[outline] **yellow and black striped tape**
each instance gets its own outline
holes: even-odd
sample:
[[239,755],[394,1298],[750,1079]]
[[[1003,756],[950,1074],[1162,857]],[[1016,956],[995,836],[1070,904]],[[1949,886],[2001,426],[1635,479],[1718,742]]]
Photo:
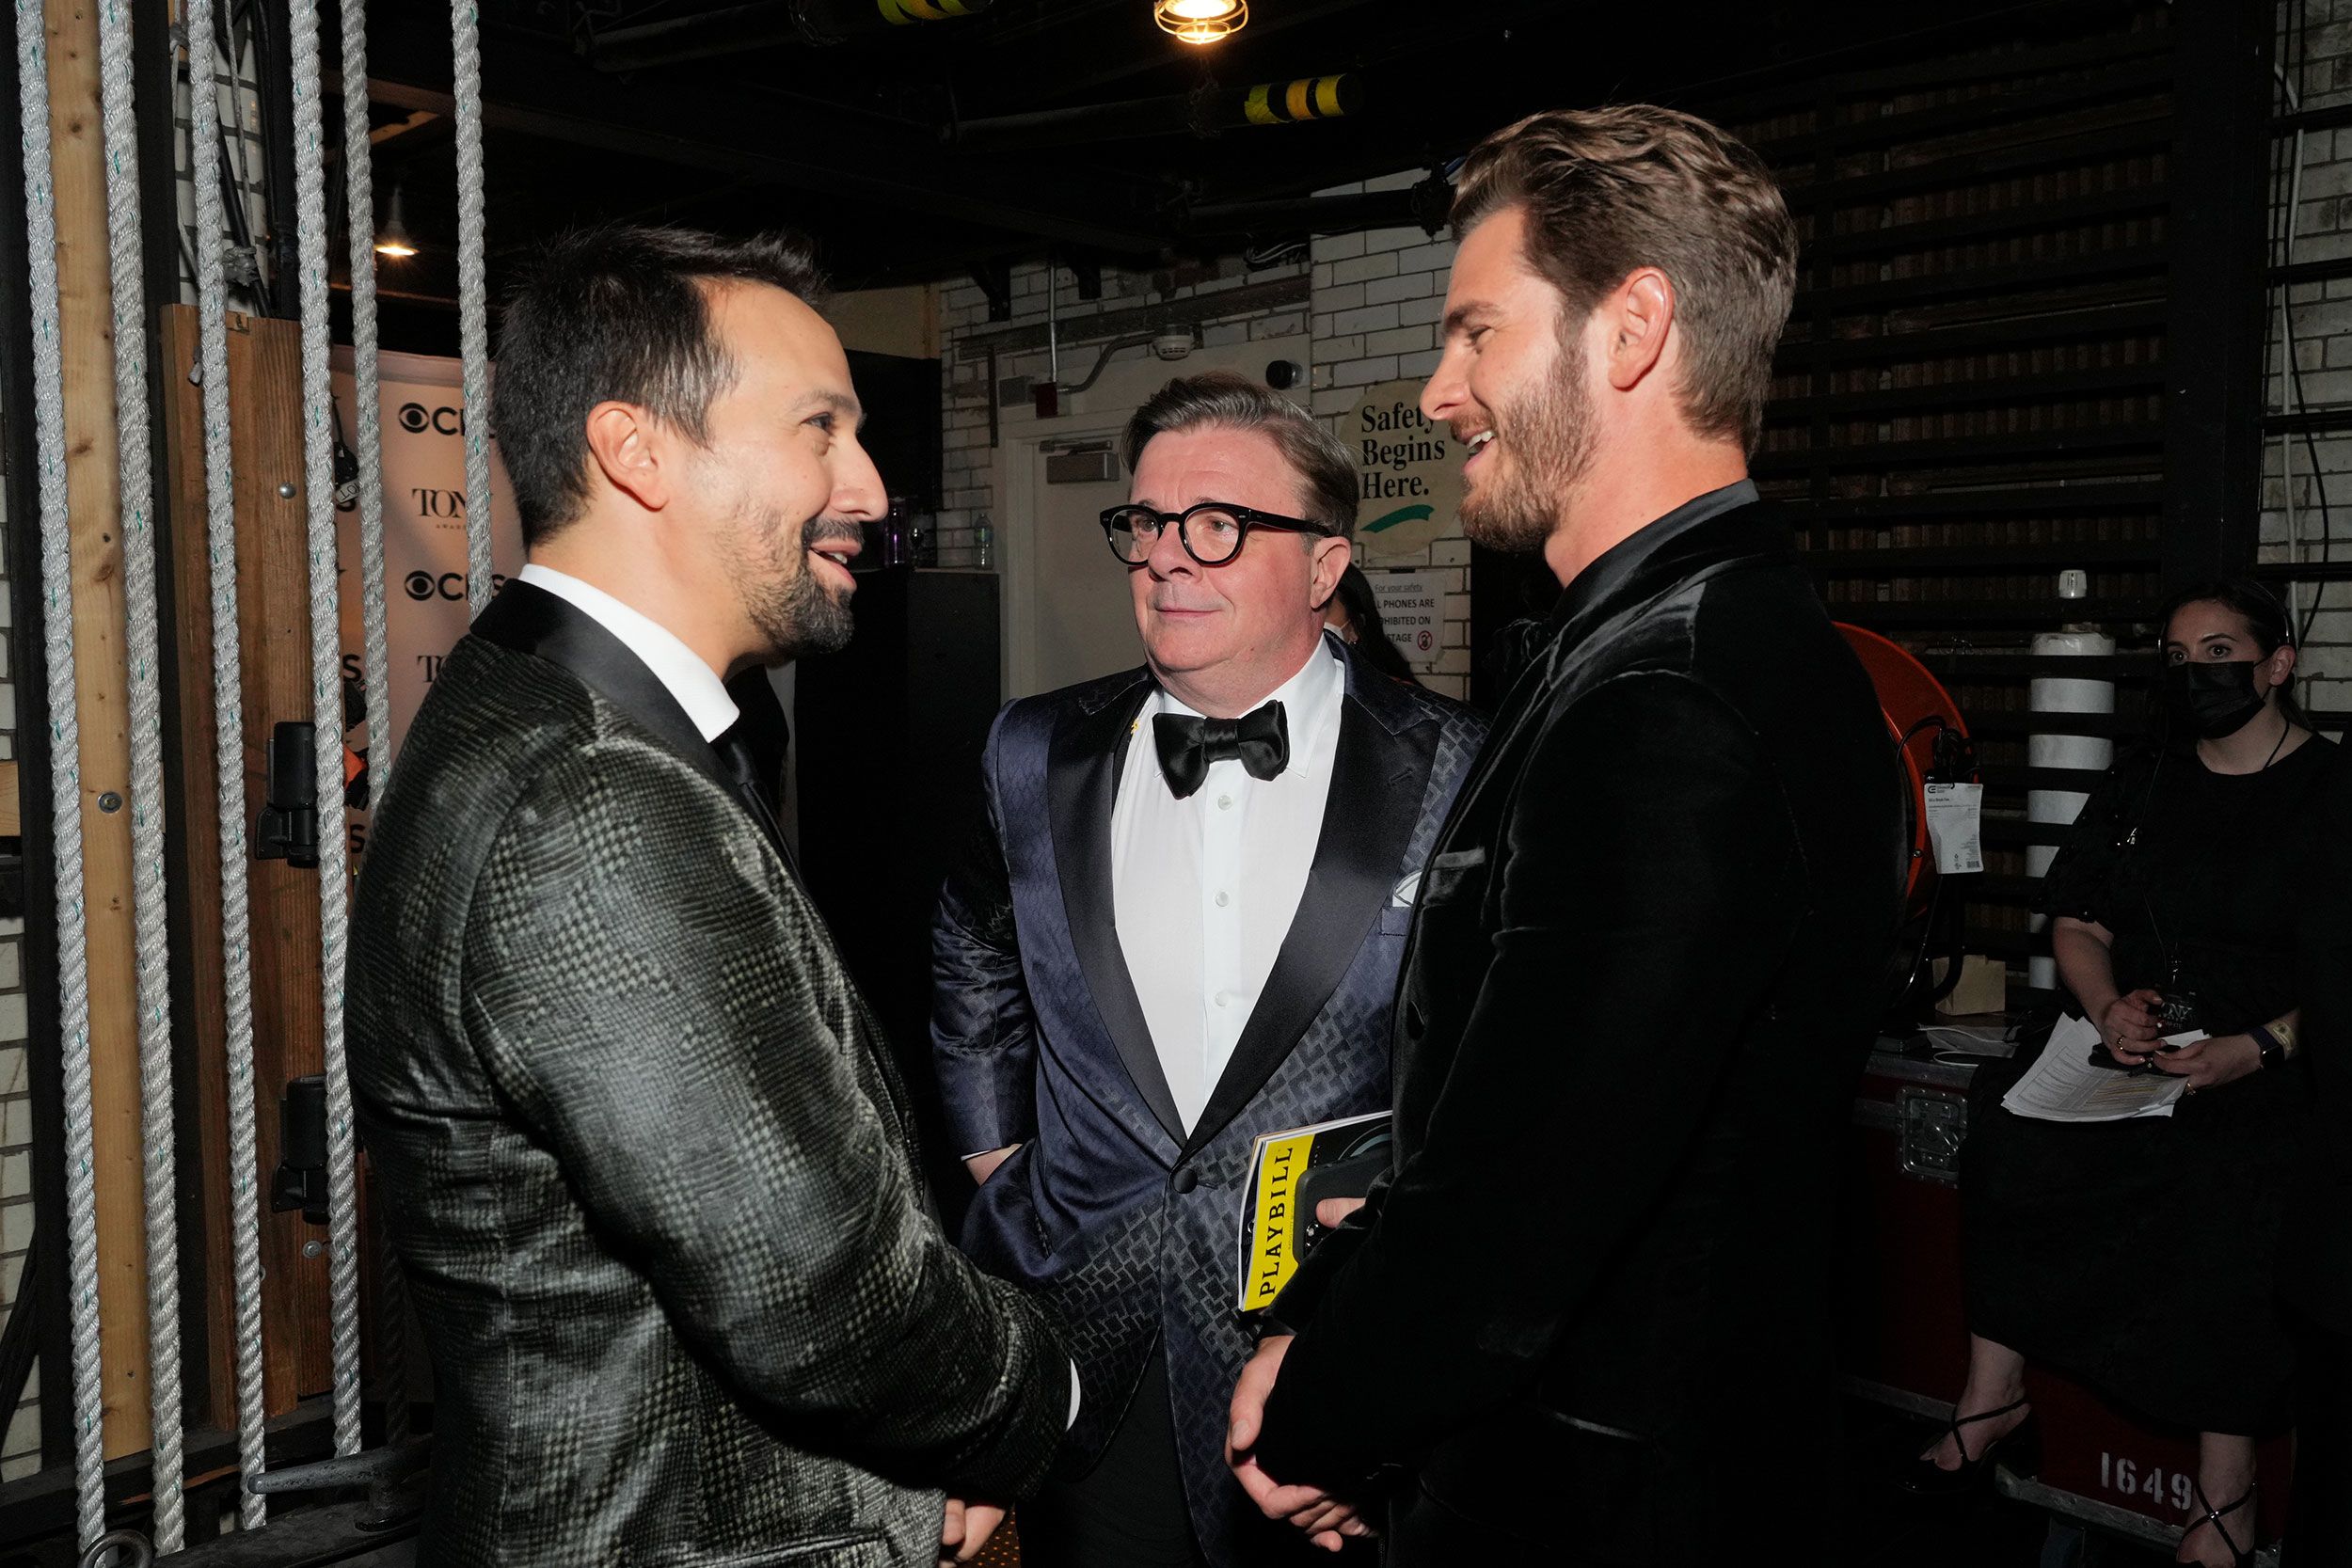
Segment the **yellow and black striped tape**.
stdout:
[[904,25],[921,22],[937,22],[974,14],[964,0],[876,0],[880,13],[886,22],[894,25]]
[[1355,96],[1355,82],[1343,74],[1257,85],[1248,89],[1244,100],[1244,112],[1249,124],[1278,124],[1343,117]]

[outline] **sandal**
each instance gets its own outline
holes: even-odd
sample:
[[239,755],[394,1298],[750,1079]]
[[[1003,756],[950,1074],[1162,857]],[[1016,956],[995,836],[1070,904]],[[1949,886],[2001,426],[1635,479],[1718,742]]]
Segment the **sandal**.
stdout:
[[2215,1509],[2199,1482],[2192,1478],[2192,1489],[2197,1505],[2203,1510],[2201,1516],[2185,1528],[2182,1538],[2183,1542],[2200,1527],[2210,1525],[2233,1557],[2236,1568],[2252,1568],[2256,1556],[2251,1547],[2240,1548],[2222,1521],[2225,1516],[2251,1504],[2258,1493],[2258,1486],[2249,1485],[2246,1493],[2225,1507]]
[[2006,1448],[2016,1449],[2021,1467],[2028,1474],[2036,1467],[2033,1450],[2039,1425],[2030,1414],[2013,1429],[1988,1442],[1982,1452],[1971,1457],[1962,1429],[1968,1425],[1998,1418],[2027,1406],[2029,1402],[2022,1398],[1997,1408],[1949,1420],[1947,1431],[1961,1452],[1962,1464],[1948,1471],[1937,1465],[1930,1455],[1922,1454],[1898,1475],[1896,1483],[1913,1495],[1927,1497],[1952,1497],[1974,1492],[1988,1482],[1994,1455]]

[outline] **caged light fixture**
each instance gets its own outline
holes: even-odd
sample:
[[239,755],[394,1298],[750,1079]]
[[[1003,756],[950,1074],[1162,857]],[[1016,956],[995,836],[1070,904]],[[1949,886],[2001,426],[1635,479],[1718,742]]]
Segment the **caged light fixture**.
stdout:
[[1248,0],[1153,0],[1153,17],[1159,27],[1185,43],[1202,45],[1216,42],[1242,29],[1248,21]]

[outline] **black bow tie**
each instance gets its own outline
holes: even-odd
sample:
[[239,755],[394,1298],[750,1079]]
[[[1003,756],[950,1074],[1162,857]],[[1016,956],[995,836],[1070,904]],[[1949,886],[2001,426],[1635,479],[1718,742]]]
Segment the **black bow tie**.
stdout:
[[1252,777],[1269,781],[1284,771],[1289,759],[1287,722],[1282,703],[1273,700],[1236,721],[1166,714],[1153,717],[1154,739],[1162,770],[1173,795],[1181,800],[1197,791],[1205,781],[1211,763],[1237,758]]

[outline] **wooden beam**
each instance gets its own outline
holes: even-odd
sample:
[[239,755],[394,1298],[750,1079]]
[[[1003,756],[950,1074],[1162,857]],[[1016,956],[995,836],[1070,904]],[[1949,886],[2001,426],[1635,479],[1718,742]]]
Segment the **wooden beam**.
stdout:
[[[195,1093],[199,1100],[204,1300],[186,1308],[205,1321],[211,1402],[190,1420],[234,1427],[233,1191],[241,1174],[259,1183],[264,1206],[279,1149],[278,1101],[289,1078],[323,1070],[317,874],[271,860],[247,863],[258,1133],[255,1169],[239,1173],[230,1156],[216,752],[217,694],[211,656],[212,614],[200,389],[188,373],[199,351],[196,311],[179,305],[165,311],[161,332],[172,508],[172,574],[177,645],[180,777],[173,782],[185,825],[182,859],[187,888],[187,959],[194,972]],[[308,659],[281,654],[310,647],[298,322],[230,314],[227,333],[235,504],[246,822],[265,800],[267,743],[275,722],[310,714]],[[306,1258],[305,1244],[324,1242],[324,1228],[264,1210],[262,1238],[265,1408],[274,1418],[332,1386],[325,1249]]]
[[99,1307],[105,1456],[111,1459],[150,1448],[148,1320],[132,884],[125,626],[103,146],[100,104],[96,0],[45,0],[63,356],[76,698],[79,730],[98,1234]]

